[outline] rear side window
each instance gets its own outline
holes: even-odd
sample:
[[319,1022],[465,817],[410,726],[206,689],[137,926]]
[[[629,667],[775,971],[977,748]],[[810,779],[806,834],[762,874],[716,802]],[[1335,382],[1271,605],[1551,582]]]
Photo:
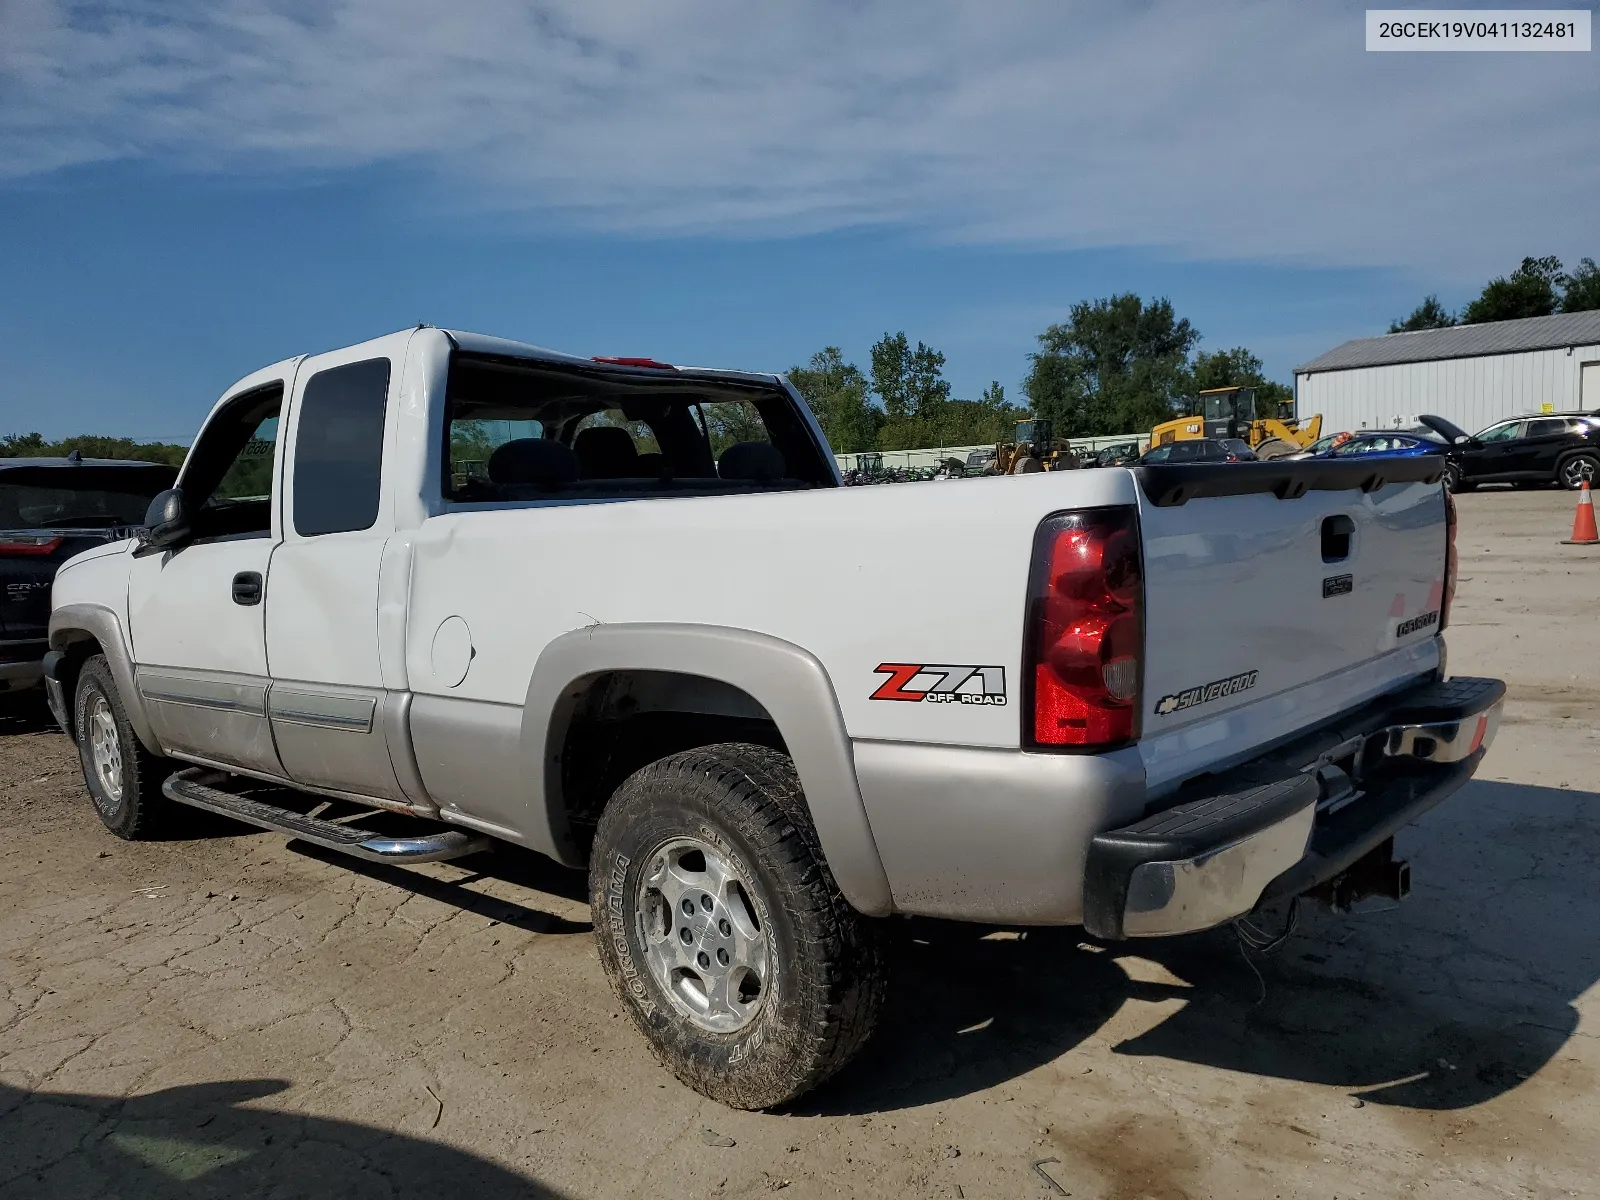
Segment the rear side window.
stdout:
[[390,360],[381,358],[330,368],[313,375],[304,388],[299,412],[294,460],[294,528],[302,536],[363,530],[373,526],[379,509],[381,464]]
[[1555,419],[1542,419],[1529,422],[1527,436],[1531,438],[1559,436],[1564,436],[1568,431],[1568,421],[1556,417]]

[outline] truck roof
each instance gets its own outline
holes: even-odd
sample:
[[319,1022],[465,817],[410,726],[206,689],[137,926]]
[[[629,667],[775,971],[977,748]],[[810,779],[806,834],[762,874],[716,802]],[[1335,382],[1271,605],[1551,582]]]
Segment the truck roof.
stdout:
[[[574,355],[514,340],[454,329],[442,329],[460,349],[473,353],[533,359],[594,370],[598,366],[611,370],[648,376],[661,371],[663,367],[633,366]],[[672,364],[673,370],[698,376],[742,380],[770,384],[777,378],[777,373]]]

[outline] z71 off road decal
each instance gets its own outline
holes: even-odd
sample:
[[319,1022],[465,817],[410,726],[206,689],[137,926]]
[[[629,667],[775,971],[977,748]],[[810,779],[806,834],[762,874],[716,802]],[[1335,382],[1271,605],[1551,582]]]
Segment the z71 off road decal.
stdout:
[[1154,710],[1156,715],[1166,715],[1237,693],[1254,687],[1260,672],[1252,670],[1162,697],[1157,703]]
[[1437,624],[1439,617],[1439,612],[1435,610],[1399,623],[1396,629],[1396,638],[1402,638],[1410,634]]
[[980,666],[884,663],[874,668],[875,672],[890,676],[870,696],[874,700],[1004,706],[1006,702],[1005,676],[1003,666]]

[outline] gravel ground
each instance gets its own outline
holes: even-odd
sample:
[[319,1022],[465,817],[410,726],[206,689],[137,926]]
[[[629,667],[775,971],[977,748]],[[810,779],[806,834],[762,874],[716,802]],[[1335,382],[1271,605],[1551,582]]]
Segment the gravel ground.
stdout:
[[1092,945],[1079,933],[899,922],[897,986],[879,1036],[850,1070],[787,1115],[731,1113],[697,1097],[658,1069],[612,1000],[594,955],[581,877],[516,850],[409,870],[358,864],[215,821],[184,840],[129,845],[103,832],[83,791],[72,749],[35,709],[11,703],[0,718],[0,803],[10,831],[0,845],[0,1197],[414,1195],[598,1197],[824,1195],[1117,1198],[1593,1195],[1600,1131],[1600,855],[1595,608],[1600,551],[1558,546],[1571,524],[1570,494],[1490,491],[1461,499],[1462,584],[1449,637],[1454,672],[1502,675],[1511,685],[1507,722],[1477,781],[1400,837],[1415,872],[1412,899],[1341,918],[1311,912],[1279,955],[1248,962],[1229,932],[1124,948]]

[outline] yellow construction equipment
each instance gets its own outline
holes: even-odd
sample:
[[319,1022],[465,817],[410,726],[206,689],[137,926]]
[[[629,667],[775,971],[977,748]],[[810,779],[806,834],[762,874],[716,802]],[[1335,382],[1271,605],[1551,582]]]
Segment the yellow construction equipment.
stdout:
[[1054,438],[1052,421],[1037,419],[1017,422],[1015,441],[996,445],[991,474],[1010,475],[1076,468],[1080,465],[1067,440]]
[[1245,439],[1260,458],[1267,459],[1283,457],[1308,447],[1320,437],[1322,419],[1320,413],[1303,420],[1257,416],[1255,389],[1249,385],[1201,390],[1197,402],[1198,413],[1159,424],[1152,429],[1150,443],[1152,447],[1176,441],[1205,437]]

